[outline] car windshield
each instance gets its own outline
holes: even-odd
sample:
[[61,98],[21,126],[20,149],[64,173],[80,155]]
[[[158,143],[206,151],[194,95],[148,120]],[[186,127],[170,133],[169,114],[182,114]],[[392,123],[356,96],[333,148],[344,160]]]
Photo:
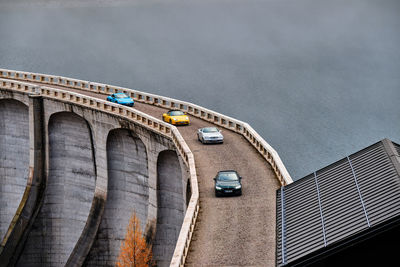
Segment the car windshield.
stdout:
[[205,133],[212,133],[219,132],[217,128],[213,127],[206,127],[208,128],[203,128],[202,132],[203,131]]
[[181,111],[170,111],[169,114],[171,116],[181,116],[185,114]]
[[128,98],[128,96],[126,94],[122,93],[120,94],[115,94],[115,98],[121,99],[124,98]]
[[238,177],[236,173],[232,172],[222,172],[224,173],[219,173],[217,180],[222,181],[237,181],[238,179]]

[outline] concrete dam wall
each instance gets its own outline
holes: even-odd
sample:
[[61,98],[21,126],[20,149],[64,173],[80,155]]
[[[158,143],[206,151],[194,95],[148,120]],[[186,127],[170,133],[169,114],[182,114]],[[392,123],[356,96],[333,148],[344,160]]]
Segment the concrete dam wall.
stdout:
[[172,141],[146,128],[116,116],[85,107],[32,95],[0,89],[0,227],[0,236],[2,240],[0,251],[0,266],[114,266],[131,214],[135,212],[140,220],[143,231],[152,228],[156,229],[153,239],[154,258],[160,266],[169,266],[185,213],[187,200],[188,170]]
[[[258,248],[258,253],[253,250],[253,238],[246,240],[244,246],[234,246],[227,250],[214,249],[219,244],[223,247],[235,241],[228,233],[228,229],[250,223],[249,215],[242,216],[248,220],[240,225],[229,219],[231,215],[218,217],[219,222],[211,222],[211,225],[222,225],[229,226],[216,232],[207,221],[196,223],[199,216],[207,217],[211,214],[201,214],[199,188],[208,191],[212,182],[198,183],[198,171],[201,176],[210,177],[223,165],[225,169],[240,167],[243,175],[260,179],[259,183],[271,189],[278,185],[289,185],[292,180],[277,152],[247,123],[197,105],[192,103],[122,87],[53,75],[0,69],[0,89],[4,90],[3,94],[14,99],[22,98],[17,94],[25,95],[29,94],[29,101],[21,100],[29,103],[30,170],[27,185],[20,204],[0,247],[0,267],[3,262],[16,262],[15,257],[20,255],[22,240],[27,240],[26,233],[30,232],[33,220],[40,210],[48,169],[48,139],[47,128],[50,112],[73,112],[88,122],[92,137],[96,175],[94,194],[88,218],[80,236],[67,261],[65,266],[97,265],[112,259],[112,253],[102,241],[118,239],[110,234],[109,228],[106,224],[104,235],[99,229],[105,217],[104,213],[110,179],[107,164],[113,165],[109,162],[108,135],[112,130],[125,129],[130,131],[142,141],[146,149],[148,169],[148,186],[149,190],[146,225],[145,229],[155,229],[153,244],[154,257],[160,266],[169,265],[176,267],[195,262],[208,265],[213,263],[236,265],[239,261],[251,265],[266,261],[274,262],[274,252],[268,249],[267,255]],[[193,137],[194,130],[205,125],[228,128],[227,141],[231,142],[222,153],[223,162],[216,163],[208,153]],[[193,117],[193,123],[182,132],[176,127],[158,119],[165,109],[178,109]],[[241,212],[254,211],[266,218],[274,218],[274,201],[261,194],[258,202],[268,206],[266,213],[249,203]],[[106,95],[121,91],[135,100],[135,108],[130,108],[105,101]],[[251,232],[258,241],[264,244],[271,244],[275,242],[274,230],[268,231],[268,235],[258,235],[260,224],[255,227],[243,227]],[[203,211],[208,210],[212,212],[216,209],[214,204],[203,200]],[[57,108],[48,106],[49,101],[65,105]],[[197,167],[194,159],[195,155],[204,166]],[[240,155],[239,166],[231,164],[237,160],[235,155]],[[174,249],[172,259],[168,253]],[[174,240],[179,230],[178,241]],[[140,150],[140,144],[133,140]],[[183,205],[184,217],[180,210]],[[178,224],[183,216],[183,224]],[[256,161],[259,167],[254,169]],[[109,122],[111,116],[115,121]],[[46,158],[45,165],[41,159]]]
[[182,183],[178,182],[183,179],[178,173],[172,175],[179,167],[179,162],[176,152],[169,150],[160,153],[159,159],[157,163],[158,179],[158,203],[157,230],[153,249],[154,257],[157,259],[160,266],[168,266],[170,261],[170,260],[162,256],[165,255],[172,255],[175,247],[175,243],[178,238],[180,227],[182,225],[184,214],[184,205],[181,204],[184,202]]
[[89,214],[95,186],[95,169],[93,159],[93,152],[90,140],[90,131],[85,120],[73,113],[61,112],[51,116],[48,127],[49,135],[49,159],[48,178],[42,207],[34,223],[17,266],[49,265],[54,266],[60,263],[66,263],[82,232]]
[[[134,210],[140,221],[142,229],[144,229],[147,217],[147,213],[149,197],[147,156],[145,147],[142,141],[129,130],[121,129],[111,131],[107,139],[107,157],[109,182],[108,189],[108,194],[102,221],[99,228],[97,236],[85,265],[90,266],[97,266],[101,265],[105,262],[110,265],[112,265],[119,252],[119,246],[124,237],[126,229],[126,223],[121,225],[120,221],[128,222],[131,214]],[[134,207],[131,203],[135,203]]]
[[21,200],[27,183],[29,168],[29,120],[28,107],[22,103],[18,101],[10,99],[11,100],[0,100],[0,157],[1,161],[0,168],[0,230],[0,236],[3,237],[6,233]]

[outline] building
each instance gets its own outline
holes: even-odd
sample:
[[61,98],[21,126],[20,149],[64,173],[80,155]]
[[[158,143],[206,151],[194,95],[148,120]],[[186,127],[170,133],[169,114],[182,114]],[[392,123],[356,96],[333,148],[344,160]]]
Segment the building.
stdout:
[[276,266],[391,266],[393,262],[398,261],[397,254],[400,250],[400,145],[385,139],[292,183],[277,190],[277,227]]

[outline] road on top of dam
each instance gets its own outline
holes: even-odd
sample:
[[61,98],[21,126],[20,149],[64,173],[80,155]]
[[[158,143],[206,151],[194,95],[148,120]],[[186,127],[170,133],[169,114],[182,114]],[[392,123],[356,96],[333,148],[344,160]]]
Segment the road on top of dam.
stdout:
[[[206,126],[216,126],[211,123],[194,117],[190,116],[190,126],[178,126],[178,129],[194,155],[199,187],[200,210],[185,266],[275,266],[276,234],[276,191],[280,185],[271,167],[243,136],[227,129],[223,129],[224,144],[205,145],[197,140],[197,129]],[[243,177],[242,181],[243,195],[235,197],[222,197],[216,198],[214,192],[214,178],[219,170],[234,169]],[[147,104],[136,102],[134,108],[162,120],[162,115],[167,109]],[[71,91],[105,100],[108,96],[64,87],[45,84],[46,86]]]

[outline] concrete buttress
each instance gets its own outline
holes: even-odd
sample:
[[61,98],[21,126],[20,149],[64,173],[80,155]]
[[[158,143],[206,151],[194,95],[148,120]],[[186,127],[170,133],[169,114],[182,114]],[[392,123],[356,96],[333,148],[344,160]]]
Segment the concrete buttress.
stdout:
[[19,203],[19,206],[9,227],[8,231],[3,239],[0,250],[0,266],[14,265],[18,258],[33,222],[40,208],[40,205],[43,199],[43,194],[45,185],[44,172],[44,155],[43,114],[43,104],[42,97],[38,95],[29,95],[29,129],[31,129],[29,132],[29,174],[25,190],[22,199]]

